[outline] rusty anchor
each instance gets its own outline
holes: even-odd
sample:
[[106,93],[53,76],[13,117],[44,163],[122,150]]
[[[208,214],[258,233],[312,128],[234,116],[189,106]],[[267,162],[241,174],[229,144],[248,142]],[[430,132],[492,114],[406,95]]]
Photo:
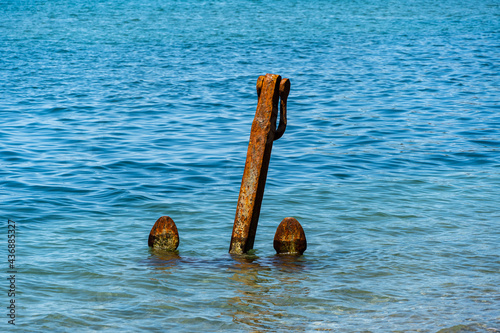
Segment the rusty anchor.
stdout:
[[[240,189],[229,252],[233,254],[244,254],[253,248],[265,186],[273,142],[281,137],[285,133],[287,122],[287,99],[290,89],[290,80],[274,74],[268,74],[258,77],[257,86],[258,104],[252,125],[245,166]],[[280,119],[278,129],[276,125],[278,112],[278,103],[280,99]]]
[[[244,171],[241,184],[229,250],[229,254],[244,254],[253,248],[267,176],[273,142],[281,138],[286,129],[287,121],[287,100],[290,89],[290,80],[274,74],[259,75],[256,86],[258,98],[258,103],[254,119],[252,123],[250,137]],[[280,224],[277,229],[274,240],[274,248],[278,254],[284,254],[301,255],[307,248],[305,234],[299,222],[291,217],[287,217]],[[176,251],[179,244],[179,235],[174,221],[168,216],[162,216],[156,222],[151,230],[147,244],[154,249],[171,252]],[[280,118],[278,127],[276,127],[278,112],[278,102],[280,102]]]

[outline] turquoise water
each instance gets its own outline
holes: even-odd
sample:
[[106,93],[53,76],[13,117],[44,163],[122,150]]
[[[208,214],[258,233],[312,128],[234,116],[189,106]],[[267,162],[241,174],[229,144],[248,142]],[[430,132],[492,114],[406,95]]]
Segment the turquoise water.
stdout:
[[[152,331],[163,332],[283,332],[500,332],[500,63],[500,3],[496,1],[306,1],[120,1],[5,1],[0,1],[0,185],[2,238],[1,331],[31,332]],[[227,255],[252,119],[257,101],[255,86],[258,75],[275,73],[291,79],[288,127],[284,136],[274,144],[254,253],[236,258]],[[277,225],[287,215],[299,219],[306,233],[309,248],[300,258],[276,257],[272,242]],[[162,215],[172,216],[179,230],[181,242],[176,256],[150,252],[146,242],[153,223]],[[16,221],[16,326],[8,323],[7,220]]]

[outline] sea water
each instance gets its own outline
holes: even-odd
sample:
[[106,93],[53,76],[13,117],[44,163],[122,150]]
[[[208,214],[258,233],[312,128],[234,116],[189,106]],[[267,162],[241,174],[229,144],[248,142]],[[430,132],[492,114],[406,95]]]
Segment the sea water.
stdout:
[[[287,332],[500,332],[500,5],[499,1],[417,0],[331,0],[254,1],[94,0],[1,0],[0,5],[0,100],[1,296],[0,330],[22,332]],[[255,86],[259,74],[274,73],[290,79],[288,127],[283,137],[274,143],[254,249],[247,256],[229,256],[228,250],[251,126],[257,102]],[[302,257],[275,256],[273,236],[282,218],[294,216],[305,230],[309,248]],[[156,220],[166,214],[176,222],[181,239],[178,254],[154,253],[147,246],[148,233]],[[10,301],[15,300],[15,325],[9,322]],[[15,295],[9,295],[9,276],[15,274]],[[15,224],[15,241],[9,243],[9,225]],[[15,261],[8,263],[10,244],[15,246]]]

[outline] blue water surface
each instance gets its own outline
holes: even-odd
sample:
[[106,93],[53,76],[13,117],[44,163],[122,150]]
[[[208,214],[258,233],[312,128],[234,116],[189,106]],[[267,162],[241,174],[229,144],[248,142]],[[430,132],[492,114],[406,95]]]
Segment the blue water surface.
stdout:
[[[496,0],[461,1],[455,0],[335,0],[256,1],[84,0],[1,0],[0,5],[0,200],[2,270],[0,330],[22,332],[218,332],[500,332],[500,3]],[[274,144],[254,252],[244,257],[232,257],[227,254],[257,96],[254,88],[259,74],[276,73],[291,79],[287,133]],[[277,225],[286,216],[296,217],[305,229],[309,249],[299,258],[276,256],[272,243]],[[154,253],[146,244],[153,223],[163,215],[171,215],[179,230],[181,241],[178,254]],[[16,221],[16,326],[8,323],[7,220]]]

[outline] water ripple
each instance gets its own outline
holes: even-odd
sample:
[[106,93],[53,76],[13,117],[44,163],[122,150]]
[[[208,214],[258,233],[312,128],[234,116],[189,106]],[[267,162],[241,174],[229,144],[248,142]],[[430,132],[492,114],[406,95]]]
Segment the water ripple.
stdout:
[[[499,295],[498,225],[499,171],[498,4],[493,1],[466,4],[456,1],[366,2],[299,1],[282,3],[163,1],[56,2],[14,2],[2,5],[0,87],[0,194],[3,218],[18,222],[19,274],[19,329],[28,332],[68,330],[131,331],[357,331],[494,332],[500,327],[495,307]],[[229,257],[227,252],[256,101],[255,78],[270,71],[292,79],[287,133],[274,144],[254,252],[244,257]],[[271,243],[277,225],[286,215],[298,218],[307,233],[308,251],[300,258],[275,256]],[[146,238],[155,219],[169,214],[177,224],[182,241],[178,254],[151,253]]]

